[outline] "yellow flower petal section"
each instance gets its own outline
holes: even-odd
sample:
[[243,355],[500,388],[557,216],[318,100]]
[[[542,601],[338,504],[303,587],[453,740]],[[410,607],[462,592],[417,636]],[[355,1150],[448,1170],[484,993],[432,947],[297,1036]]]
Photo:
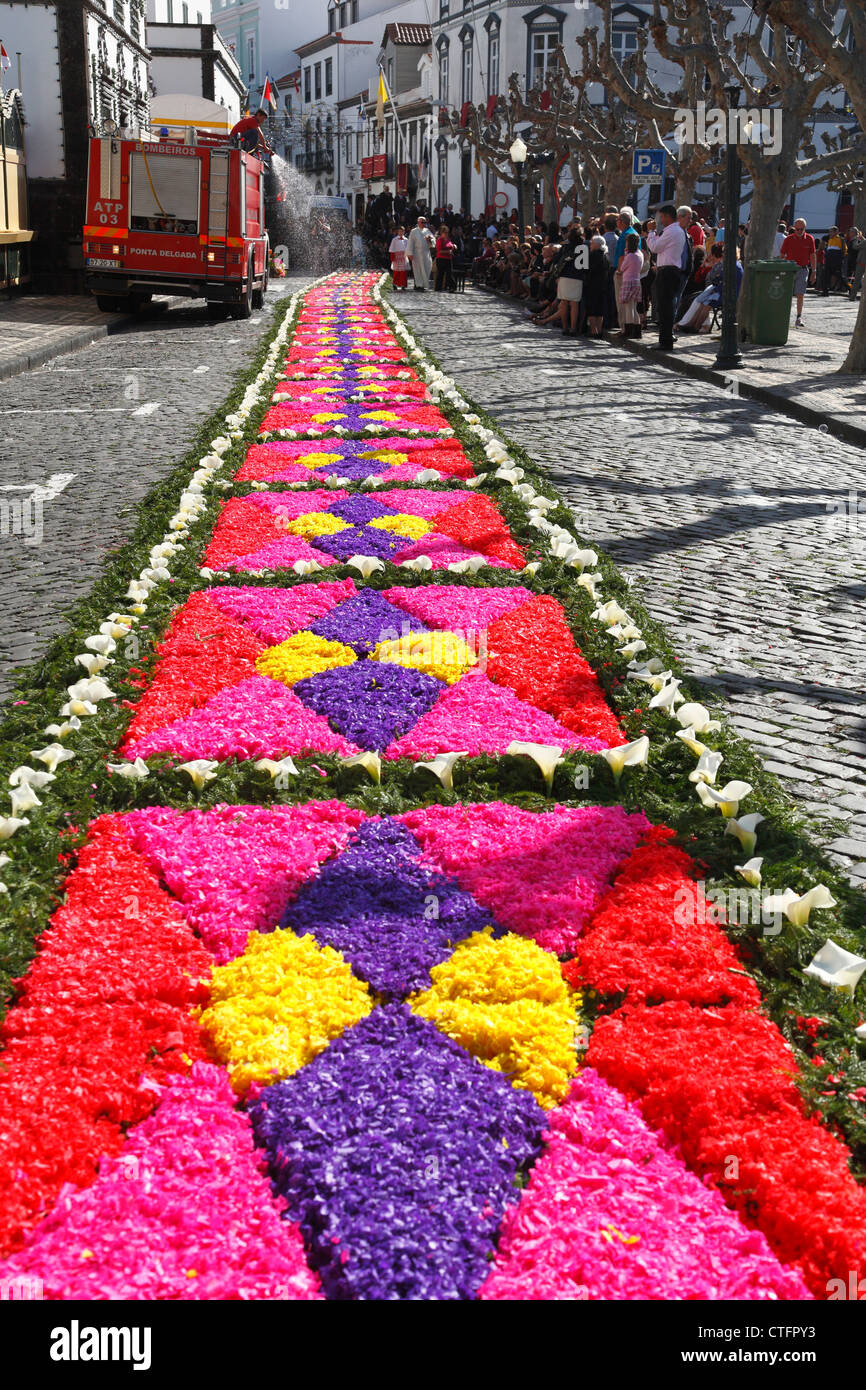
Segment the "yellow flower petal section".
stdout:
[[290,686],[302,679],[326,670],[351,664],[357,659],[353,649],[338,642],[328,640],[308,631],[303,631],[260,654],[256,661],[256,668],[261,674]]
[[487,932],[479,932],[460,944],[449,960],[431,969],[432,987],[407,1001],[415,1013],[431,1022],[484,1063],[508,1076],[516,1087],[531,1090],[542,1107],[549,1109],[563,1101],[578,1064],[575,1037],[580,999],[562,978],[557,958],[528,939],[510,933],[496,940]]
[[342,956],[330,947],[320,947],[311,936],[299,937],[290,932],[278,930],[269,934],[250,933],[245,953],[232,962],[214,969],[211,985],[211,1001],[198,1018],[217,1058],[227,1066],[230,1081],[236,1092],[243,1095],[253,1082],[269,1083],[292,1074],[319,1055],[331,1041],[367,1015],[374,1006],[367,984],[357,979]]
[[375,357],[375,352],[369,349],[355,348],[349,348],[349,355],[371,357]]
[[382,450],[384,451],[373,451],[363,452],[360,457],[381,462],[389,466],[398,466],[408,462],[408,455],[402,452]]
[[319,424],[329,423],[335,421],[337,421],[348,418],[345,413],[335,412],[317,412],[312,414],[311,418],[314,423]]
[[296,463],[311,470],[320,468],[333,463],[338,463],[342,461],[343,456],[339,454],[320,452],[311,452],[298,456],[295,460]]
[[372,519],[368,524],[373,527],[398,534],[413,539],[417,539],[429,533],[433,528],[425,519],[414,515],[394,513]]
[[348,528],[350,524],[329,512],[316,512],[303,514],[291,522],[287,522],[285,528],[289,534],[306,538],[313,538],[323,535],[332,535]]
[[443,630],[421,633],[404,633],[400,638],[382,641],[373,649],[372,658],[418,670],[451,684],[456,683],[477,661],[476,655],[460,635]]
[[322,386],[312,388],[312,394],[317,395],[328,395],[339,394],[342,389],[339,383],[332,383]]
[[399,414],[393,411],[383,410],[364,412],[361,417],[372,421],[395,422],[399,420]]

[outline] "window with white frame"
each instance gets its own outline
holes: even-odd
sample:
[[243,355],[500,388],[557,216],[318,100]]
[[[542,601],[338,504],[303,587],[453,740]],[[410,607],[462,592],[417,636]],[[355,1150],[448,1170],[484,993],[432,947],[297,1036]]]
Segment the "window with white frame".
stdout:
[[440,207],[447,204],[447,164],[448,166],[447,153],[444,151],[440,151],[438,161],[438,195]]
[[555,28],[534,29],[530,36],[530,56],[529,87],[538,89],[546,86],[546,75],[554,66],[556,48],[559,41],[559,27]]
[[462,72],[461,99],[463,103],[471,102],[473,93],[473,59],[472,36],[471,34],[464,40],[462,54]]
[[304,99],[307,104],[312,100],[312,70],[310,66],[307,66],[304,71]]
[[449,97],[449,51],[446,43],[439,46],[439,100],[447,104]]
[[492,26],[489,32],[488,43],[488,96],[498,94],[499,88],[500,58],[500,35],[498,26]]
[[333,60],[329,58],[325,62],[325,96],[331,96],[333,89]]
[[317,62],[314,66],[314,86],[315,98],[317,101],[322,99],[322,64]]
[[619,23],[612,26],[611,35],[611,51],[617,62],[621,65],[637,51],[638,42],[636,24]]

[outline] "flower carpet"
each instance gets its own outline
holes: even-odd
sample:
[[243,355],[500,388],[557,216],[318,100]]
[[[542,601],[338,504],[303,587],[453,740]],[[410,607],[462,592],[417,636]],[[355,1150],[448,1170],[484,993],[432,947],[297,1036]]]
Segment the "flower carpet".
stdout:
[[[819,885],[774,877],[772,825],[763,858],[755,854],[762,821],[749,782],[718,776],[723,756],[737,757],[704,706],[682,694],[596,555],[550,517],[568,515],[535,485],[382,300],[375,275],[333,274],[293,302],[260,369],[117,608],[85,640],[45,744],[9,775],[13,814],[0,820],[12,869],[19,847],[56,849],[58,884],[0,1032],[0,1279],[33,1281],[55,1300],[813,1300],[866,1269],[866,1197],[850,1166],[857,1131],[838,1107],[841,1071],[854,1047],[847,994],[800,1042],[790,1000],[774,991],[788,948],[805,964],[820,914],[848,942],[842,907]],[[707,859],[715,876],[768,887],[796,932],[746,936],[708,900]],[[821,1025],[848,1043],[831,1070],[810,1053]],[[317,440],[262,440],[262,432],[321,430]],[[385,439],[345,438],[332,427],[388,429]],[[812,1002],[828,986],[799,969]],[[79,789],[62,811],[63,780]]]

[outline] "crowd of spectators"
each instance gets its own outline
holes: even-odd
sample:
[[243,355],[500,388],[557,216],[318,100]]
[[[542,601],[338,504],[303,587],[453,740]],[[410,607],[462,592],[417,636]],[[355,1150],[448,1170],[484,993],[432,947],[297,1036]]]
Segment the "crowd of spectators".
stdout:
[[[597,338],[614,331],[622,338],[641,337],[651,322],[658,327],[660,349],[669,352],[680,333],[710,333],[717,325],[723,297],[725,218],[714,225],[689,207],[662,206],[655,216],[641,222],[631,207],[608,207],[594,217],[576,218],[567,224],[535,222],[521,240],[515,211],[507,217],[472,217],[450,206],[431,209],[423,202],[383,195],[368,206],[365,227],[357,229],[356,248],[362,247],[366,263],[398,272],[401,289],[409,286],[402,273],[410,267],[416,289],[454,290],[457,276],[471,276],[473,283],[526,303],[526,313],[538,327],[548,326],[569,336]],[[837,293],[857,298],[866,268],[866,238],[854,227],[843,236],[835,226],[816,241],[800,218],[790,226],[780,221],[772,255],[795,262],[796,326],[802,326],[804,290],[811,285],[822,296]],[[737,228],[737,294],[742,283],[748,223]],[[410,255],[421,234],[428,244],[432,287],[427,279],[427,262]]]

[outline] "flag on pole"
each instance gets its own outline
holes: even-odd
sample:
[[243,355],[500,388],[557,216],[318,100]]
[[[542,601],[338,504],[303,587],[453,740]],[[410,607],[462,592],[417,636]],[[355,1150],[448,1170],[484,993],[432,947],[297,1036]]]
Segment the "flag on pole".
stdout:
[[387,98],[387,91],[383,72],[381,68],[379,71],[379,80],[377,96],[377,110],[376,115],[378,131],[381,140],[384,132],[384,116],[385,102]]
[[429,178],[430,163],[429,154],[429,144],[425,141],[421,160],[419,164],[418,172],[419,184],[425,185]]
[[11,67],[11,60],[1,40],[0,42],[0,70],[5,71]]
[[359,126],[365,124],[367,119],[364,104],[363,95],[359,99],[359,106],[356,119]]
[[269,74],[266,74],[266,78],[262,94],[260,105],[260,110],[267,101],[272,110],[276,110],[277,106],[277,100],[275,87],[270,78]]

